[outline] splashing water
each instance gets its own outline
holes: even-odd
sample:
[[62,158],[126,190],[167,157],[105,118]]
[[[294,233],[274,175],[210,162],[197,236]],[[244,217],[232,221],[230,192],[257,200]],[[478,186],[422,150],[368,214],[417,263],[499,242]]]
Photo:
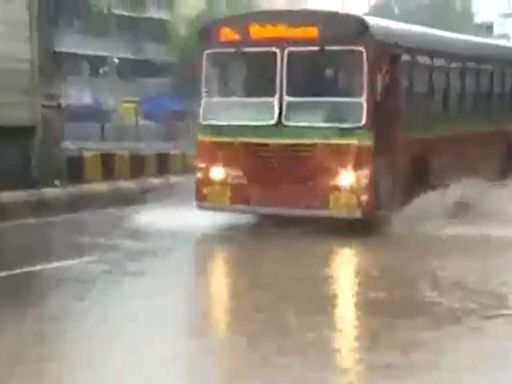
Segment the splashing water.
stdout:
[[253,223],[256,218],[249,216],[201,211],[192,206],[159,206],[143,210],[134,216],[131,221],[130,225],[141,229],[155,231],[172,231],[202,233],[210,233],[236,226]]
[[393,222],[393,232],[398,233],[409,233],[414,232],[427,233],[448,236],[473,236],[512,237],[512,181],[497,183],[491,183],[479,180],[465,180],[454,184],[444,189],[438,190],[424,194],[414,201],[395,216]]

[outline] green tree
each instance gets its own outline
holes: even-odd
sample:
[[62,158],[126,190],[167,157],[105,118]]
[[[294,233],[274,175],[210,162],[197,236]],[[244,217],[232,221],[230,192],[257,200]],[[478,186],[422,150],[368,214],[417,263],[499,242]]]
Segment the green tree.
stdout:
[[197,96],[199,90],[200,76],[198,70],[200,66],[200,59],[201,45],[199,39],[199,31],[205,24],[217,18],[247,12],[254,9],[253,0],[205,0],[205,6],[197,13],[183,19],[179,25],[175,23],[171,24],[171,50],[177,59],[178,87],[181,93],[189,97]]
[[448,31],[471,34],[476,32],[474,20],[471,0],[453,0],[449,1],[443,0],[380,0],[371,7],[369,14],[371,15],[409,23],[421,25]]

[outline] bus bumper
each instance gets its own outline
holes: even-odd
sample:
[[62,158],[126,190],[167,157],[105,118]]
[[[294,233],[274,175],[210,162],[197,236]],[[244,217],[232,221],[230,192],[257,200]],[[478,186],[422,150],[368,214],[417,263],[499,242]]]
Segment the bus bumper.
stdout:
[[372,170],[372,147],[367,145],[349,144],[330,145],[326,144],[286,144],[211,143],[199,142],[198,147],[198,159],[196,163],[195,198],[197,205],[200,209],[261,215],[350,219],[365,219],[373,215]]
[[229,212],[246,214],[266,216],[297,217],[308,218],[306,217],[317,218],[330,218],[348,220],[356,220],[363,219],[366,217],[361,210],[357,210],[350,212],[345,212],[311,209],[280,208],[270,207],[244,206],[240,205],[220,206],[213,204],[197,202],[196,205],[199,209],[220,212]]

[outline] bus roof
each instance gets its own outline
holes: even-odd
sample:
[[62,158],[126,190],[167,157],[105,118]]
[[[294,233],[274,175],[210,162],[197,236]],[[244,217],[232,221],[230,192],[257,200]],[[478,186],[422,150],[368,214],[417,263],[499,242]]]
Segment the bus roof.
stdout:
[[370,33],[376,40],[406,48],[430,52],[439,52],[459,56],[470,57],[476,60],[483,59],[487,59],[503,61],[512,61],[512,45],[508,43],[492,39],[456,33],[448,32],[426,27],[398,22],[390,20],[367,16],[361,17],[369,27]]
[[318,44],[335,44],[347,39],[347,35],[353,38],[370,38],[376,41],[419,53],[463,57],[478,61],[483,61],[487,60],[512,62],[512,45],[498,40],[442,31],[434,29],[375,17],[325,11],[307,10],[288,10],[276,11],[272,10],[248,13],[216,20],[204,27],[200,33],[204,41],[217,28],[224,25],[242,26],[251,23],[287,23],[291,25],[317,25],[322,32]]

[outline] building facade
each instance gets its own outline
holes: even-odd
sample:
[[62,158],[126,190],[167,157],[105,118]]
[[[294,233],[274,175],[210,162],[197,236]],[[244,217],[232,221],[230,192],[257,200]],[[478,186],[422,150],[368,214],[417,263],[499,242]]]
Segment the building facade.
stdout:
[[259,0],[258,4],[260,9],[297,9],[306,8],[308,4],[308,0]]
[[504,0],[501,4],[501,12],[494,18],[493,23],[493,27],[494,37],[505,40],[510,41],[512,40],[512,0]]
[[41,26],[46,29],[49,36],[45,45],[50,54],[46,64],[42,66],[45,93],[49,93],[64,107],[66,123],[65,139],[90,140],[106,139],[126,141],[132,141],[136,139],[132,134],[136,125],[140,125],[142,118],[137,102],[146,97],[172,92],[172,69],[174,60],[171,51],[169,28],[171,13],[169,0],[40,0]]

